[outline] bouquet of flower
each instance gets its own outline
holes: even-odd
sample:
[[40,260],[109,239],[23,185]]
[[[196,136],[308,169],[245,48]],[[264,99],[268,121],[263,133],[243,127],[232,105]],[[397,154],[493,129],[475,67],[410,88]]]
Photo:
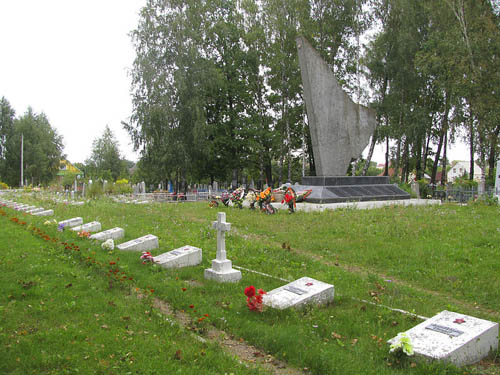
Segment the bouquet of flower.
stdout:
[[306,200],[306,199],[312,192],[312,190],[306,190],[296,193],[296,197],[295,199],[297,203],[301,202]]
[[86,231],[85,231],[81,230],[83,231],[78,232],[78,236],[82,238],[85,237],[87,238],[90,237],[91,233]]
[[230,196],[229,192],[225,190],[221,195],[220,200],[221,198],[222,203],[227,207],[229,204],[230,200]]
[[47,225],[57,225],[57,221],[54,219],[50,220],[47,220],[42,224]]
[[252,285],[246,288],[245,287],[244,293],[247,297],[247,305],[250,310],[255,311],[262,312],[263,308],[263,295],[267,293],[262,289],[258,289],[257,293],[256,295],[256,290],[254,286]]
[[109,239],[107,240],[101,244],[102,249],[110,251],[114,249],[114,243],[113,239]]
[[255,209],[255,203],[257,200],[258,191],[257,193],[254,189],[250,189],[245,198],[245,200],[249,202],[250,206],[250,209]]
[[150,262],[154,263],[154,259],[150,252],[146,251],[144,251],[140,257],[140,258],[143,262],[143,264],[147,264],[145,263]]
[[289,212],[292,213],[293,213],[296,206],[296,195],[294,190],[290,187],[289,186],[286,190],[286,192],[284,198],[281,203],[283,204],[286,203],[289,207]]
[[407,355],[408,356],[412,356],[414,353],[413,346],[409,337],[404,333],[398,333],[398,334],[395,341],[390,347],[390,353],[394,353],[394,354],[399,356],[403,354],[403,353]]
[[245,195],[245,190],[243,187],[239,187],[241,188],[238,188],[231,193],[230,198],[231,202],[237,207],[241,209],[242,207],[243,199]]

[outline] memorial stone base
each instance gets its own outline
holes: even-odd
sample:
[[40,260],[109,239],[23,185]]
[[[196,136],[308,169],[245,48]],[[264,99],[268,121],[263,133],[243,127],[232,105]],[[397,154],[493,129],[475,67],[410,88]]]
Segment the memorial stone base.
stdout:
[[204,275],[205,279],[212,280],[219,282],[238,282],[242,276],[240,271],[232,268],[232,264],[231,260],[221,260],[213,259],[212,262],[212,268],[206,269],[204,271]]

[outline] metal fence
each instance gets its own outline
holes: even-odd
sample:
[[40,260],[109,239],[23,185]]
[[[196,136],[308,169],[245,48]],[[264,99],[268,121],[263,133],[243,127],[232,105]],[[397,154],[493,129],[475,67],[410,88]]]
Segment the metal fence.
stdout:
[[434,199],[439,199],[442,201],[449,201],[461,203],[466,203],[470,201],[476,200],[480,196],[484,198],[492,198],[500,193],[494,188],[486,188],[484,192],[479,192],[477,188],[473,188],[467,189],[463,188],[449,189],[441,190],[431,186],[429,188],[430,192],[427,197],[431,196],[433,200]]

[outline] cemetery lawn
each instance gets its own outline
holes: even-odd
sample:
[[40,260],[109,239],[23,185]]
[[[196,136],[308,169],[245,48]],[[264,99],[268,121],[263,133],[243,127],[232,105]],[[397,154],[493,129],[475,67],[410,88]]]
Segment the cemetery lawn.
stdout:
[[[100,221],[104,229],[124,227],[126,241],[151,233],[159,237],[161,248],[151,251],[155,255],[187,245],[203,248],[203,262],[199,266],[172,270],[140,262],[138,252],[103,251],[98,243],[80,238],[73,232],[58,233],[55,226],[44,226],[45,219],[2,208],[7,215],[0,217],[0,237],[1,251],[0,297],[2,320],[0,335],[2,350],[7,349],[8,360],[0,364],[0,370],[9,373],[26,363],[25,373],[61,373],[64,366],[108,373],[127,373],[120,366],[142,373],[195,373],[197,366],[206,366],[205,373],[256,373],[257,369],[247,369],[214,348],[214,344],[203,344],[192,337],[192,333],[207,338],[212,327],[251,344],[308,374],[497,374],[500,370],[498,353],[480,364],[460,369],[436,363],[426,364],[410,358],[399,361],[389,356],[387,340],[421,322],[418,318],[375,305],[380,304],[430,317],[445,309],[498,322],[500,318],[500,211],[498,207],[485,205],[421,207],[390,207],[372,210],[347,209],[320,213],[297,213],[290,215],[285,211],[269,216],[251,210],[221,207],[211,210],[206,203],[127,205],[99,199],[78,208],[28,196],[15,199],[53,209],[57,221],[81,215],[85,222]],[[269,309],[260,314],[247,309],[243,289],[250,284],[268,291],[287,283],[277,278],[292,280],[307,276],[335,285],[335,300],[330,306],[280,311]],[[226,235],[227,254],[233,265],[268,274],[272,277],[242,270],[243,278],[238,284],[219,284],[203,279],[203,270],[209,268],[216,251],[216,233],[211,227],[218,211],[224,211],[232,227]],[[172,309],[185,312],[192,320],[187,329],[168,322],[152,304],[153,297],[169,303]],[[26,229],[30,224],[51,237],[79,247],[79,252],[59,246],[46,247],[38,232]],[[45,353],[37,349],[35,339],[42,331]],[[8,220],[13,216],[27,222],[23,227]],[[181,361],[174,357],[177,350],[183,352]],[[100,368],[101,359],[109,366]],[[135,360],[125,358],[128,352]],[[137,294],[150,297],[138,299]]]

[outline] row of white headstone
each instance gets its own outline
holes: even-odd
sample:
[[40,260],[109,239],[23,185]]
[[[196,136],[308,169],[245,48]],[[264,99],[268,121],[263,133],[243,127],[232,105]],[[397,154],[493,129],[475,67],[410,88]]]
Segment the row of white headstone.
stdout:
[[[405,332],[411,341],[414,352],[417,356],[430,360],[439,360],[461,366],[476,363],[491,353],[498,350],[499,323],[497,323],[445,310]],[[276,309],[299,308],[309,304],[322,305],[332,302],[334,298],[334,286],[330,284],[308,277],[303,277],[271,291],[264,295],[263,304]],[[226,222],[225,212],[219,212],[217,220],[212,223],[213,228],[217,230],[217,248],[216,259],[212,260],[212,267],[205,270],[204,275],[206,279],[213,280],[217,282],[238,282],[242,277],[241,272],[232,268],[232,263],[227,257],[225,245],[225,233],[231,230],[231,223]],[[202,249],[191,246],[185,246],[153,257],[154,262],[162,267],[171,268],[195,266],[202,262]],[[158,238],[151,234],[121,244],[116,247],[120,250],[145,251],[158,248]],[[77,231],[96,231],[101,229],[100,223],[94,222],[83,224],[83,220],[79,217],[59,222]],[[94,234],[89,238],[103,241],[109,238],[117,239],[123,237],[124,233],[122,228],[114,228],[106,231]],[[400,339],[399,335],[388,341],[389,344],[394,344]]]

